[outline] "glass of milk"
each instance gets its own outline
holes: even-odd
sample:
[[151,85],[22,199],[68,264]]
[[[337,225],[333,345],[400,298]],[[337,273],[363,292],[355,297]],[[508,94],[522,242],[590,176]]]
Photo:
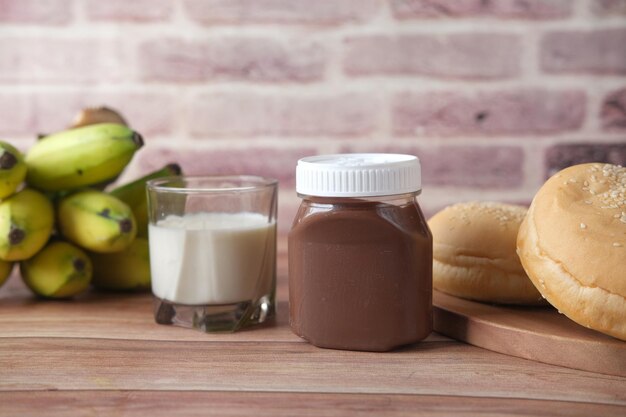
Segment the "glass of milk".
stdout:
[[219,331],[233,331],[266,321],[275,314],[277,180],[253,176],[212,176],[208,177],[168,177],[149,181],[147,185],[149,220],[149,239],[152,286],[155,302],[155,319],[157,323],[178,325],[208,332]]

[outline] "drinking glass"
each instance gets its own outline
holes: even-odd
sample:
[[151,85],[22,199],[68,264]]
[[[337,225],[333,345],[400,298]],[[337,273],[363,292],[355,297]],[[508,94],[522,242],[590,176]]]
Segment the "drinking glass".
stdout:
[[149,181],[147,185],[149,220],[150,258],[155,321],[159,323],[198,329],[206,332],[221,331],[233,331],[266,321],[275,315],[277,180],[254,176],[239,176],[167,177]]

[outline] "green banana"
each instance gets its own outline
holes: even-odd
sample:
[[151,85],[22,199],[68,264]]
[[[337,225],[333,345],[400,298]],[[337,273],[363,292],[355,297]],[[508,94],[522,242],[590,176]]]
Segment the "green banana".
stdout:
[[136,180],[114,189],[109,193],[123,201],[131,207],[137,223],[137,236],[142,237],[147,237],[148,233],[148,215],[146,189],[146,183],[150,180],[163,177],[181,175],[182,171],[179,165],[175,163],[171,163],[160,169],[150,173]]
[[0,259],[11,261],[22,260],[29,258],[41,249],[48,240],[52,231],[54,222],[54,213],[52,204],[42,193],[27,188],[0,202]]
[[136,151],[143,145],[143,139],[138,133],[123,125],[111,123],[102,123],[68,130],[47,136],[35,143],[27,153],[25,159],[28,169],[26,176],[27,183],[36,188],[48,191],[68,190],[99,183],[115,178],[127,165]]
[[151,282],[148,239],[138,237],[133,241],[129,247],[120,252],[104,254],[100,253],[91,253],[90,255],[94,269],[92,284],[97,288],[109,290],[145,290],[150,288]]
[[14,263],[1,260],[0,261],[0,288],[6,282],[8,278],[11,274],[13,268],[13,264]]
[[23,281],[35,294],[50,298],[66,298],[79,294],[88,288],[92,275],[92,265],[88,256],[79,248],[69,243],[61,241],[56,241],[48,244],[32,258],[20,263],[20,270]]
[[0,199],[5,198],[14,193],[25,178],[27,170],[22,153],[9,143],[0,140]]
[[115,197],[103,192],[95,190],[86,190],[69,195],[60,201],[58,207],[58,226],[62,235],[79,246],[91,251],[104,253],[120,251],[128,247],[136,236],[136,222],[129,206]]

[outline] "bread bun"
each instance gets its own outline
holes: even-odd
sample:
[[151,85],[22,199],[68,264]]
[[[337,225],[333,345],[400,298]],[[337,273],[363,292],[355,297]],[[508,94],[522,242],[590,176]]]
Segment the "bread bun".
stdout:
[[574,166],[564,169],[549,179],[535,196],[526,218],[520,228],[517,240],[518,253],[524,267],[532,281],[546,299],[561,312],[577,323],[626,341],[626,169],[615,165],[594,163]]
[[525,207],[492,202],[472,202],[457,204],[447,207],[432,217],[428,222],[433,235],[433,285],[435,289],[459,297],[481,301],[510,304],[536,305],[545,303],[540,294],[527,277],[516,253],[516,240],[519,227],[527,211]]

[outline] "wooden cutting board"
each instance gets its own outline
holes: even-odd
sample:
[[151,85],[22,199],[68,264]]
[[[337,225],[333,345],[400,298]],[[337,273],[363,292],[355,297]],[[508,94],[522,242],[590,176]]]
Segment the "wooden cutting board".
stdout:
[[518,307],[487,304],[466,300],[435,291],[433,297],[434,311],[434,327],[435,331],[458,340],[493,351],[536,361],[577,369],[618,376],[626,376],[626,342],[610,337],[577,324],[550,307]]

